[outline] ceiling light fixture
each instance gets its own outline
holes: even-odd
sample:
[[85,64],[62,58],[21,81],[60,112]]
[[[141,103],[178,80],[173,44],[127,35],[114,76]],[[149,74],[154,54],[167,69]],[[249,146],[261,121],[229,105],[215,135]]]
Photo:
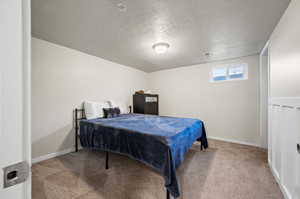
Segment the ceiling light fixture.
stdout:
[[126,12],[127,10],[127,9],[126,5],[122,3],[118,3],[117,5],[118,9],[122,12]]
[[166,53],[168,49],[170,46],[168,43],[160,42],[162,43],[157,43],[152,46],[152,47],[157,54],[162,54]]
[[207,52],[203,54],[205,57],[210,58],[212,55],[212,53],[208,52]]

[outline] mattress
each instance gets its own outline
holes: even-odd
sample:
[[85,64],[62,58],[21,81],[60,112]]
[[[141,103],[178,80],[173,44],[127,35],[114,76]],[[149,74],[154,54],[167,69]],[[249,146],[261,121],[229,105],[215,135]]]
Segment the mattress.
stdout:
[[202,121],[197,119],[158,116],[139,114],[123,114],[118,117],[112,118],[103,118],[88,120],[80,120],[80,142],[83,147],[93,149],[113,152],[129,156],[129,157],[142,162],[158,171],[164,178],[166,187],[172,196],[176,198],[180,196],[180,189],[176,174],[176,169],[182,162],[186,153],[196,140],[200,141],[204,149],[208,147],[204,125]]

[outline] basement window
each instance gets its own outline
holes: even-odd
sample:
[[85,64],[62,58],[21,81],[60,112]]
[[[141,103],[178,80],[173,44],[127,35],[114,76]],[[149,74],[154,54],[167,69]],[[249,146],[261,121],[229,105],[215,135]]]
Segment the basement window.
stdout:
[[218,67],[214,67],[211,72],[211,79],[210,77],[211,82],[219,82],[237,80],[244,80],[248,79],[248,64],[244,63],[242,64],[234,64],[223,66]]
[[223,81],[227,79],[227,68],[225,67],[220,67],[218,68],[214,68],[212,71],[212,80],[215,81]]

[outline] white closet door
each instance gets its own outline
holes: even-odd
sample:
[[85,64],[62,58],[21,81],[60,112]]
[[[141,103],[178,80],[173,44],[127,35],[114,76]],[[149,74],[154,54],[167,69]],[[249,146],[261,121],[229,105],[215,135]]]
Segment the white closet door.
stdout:
[[300,199],[300,149],[298,153],[297,144],[300,144],[300,98],[291,98],[289,99],[279,99],[273,100],[273,104],[269,107],[270,114],[269,115],[269,137],[270,135],[269,152],[271,157],[269,157],[270,166],[273,172],[279,183],[283,189],[284,194],[287,199]]
[[272,133],[272,123],[273,109],[271,105],[270,105],[268,109],[268,160],[270,165],[272,165],[272,150],[273,152],[272,147],[272,142],[273,138]]
[[276,106],[272,106],[272,149],[272,163],[275,174],[278,179],[281,179],[281,154],[282,150],[281,143],[281,127],[282,129],[281,120],[281,107]]
[[[300,199],[300,152],[297,152],[296,159],[296,184],[294,194],[295,194],[294,197],[296,199]],[[297,117],[296,124],[297,122],[296,130],[297,140],[297,144],[300,144],[300,111],[298,108],[297,113]]]
[[30,121],[30,48],[30,4],[30,0],[0,0],[0,199],[31,199],[31,181],[30,177],[29,165],[31,164]]
[[282,184],[286,190],[288,195],[291,197],[289,198],[295,198],[295,187],[297,179],[296,175],[297,165],[296,159],[297,153],[296,147],[297,135],[297,113],[296,109],[293,108],[283,107],[282,114],[282,122],[281,120],[282,128],[282,143],[283,143],[282,147],[282,152],[281,171],[282,171],[281,180]]
[[276,172],[275,164],[276,160],[276,153],[275,151],[276,147],[275,142],[276,144],[276,140],[275,140],[277,135],[276,130],[276,126],[278,129],[278,125],[276,125],[277,123],[276,119],[277,115],[276,116],[277,111],[276,108],[278,107],[272,106],[271,109],[271,116],[270,120],[271,119],[272,141],[272,147],[271,145],[272,151],[272,162],[271,164],[274,171],[277,178],[279,178],[279,174],[277,170]]

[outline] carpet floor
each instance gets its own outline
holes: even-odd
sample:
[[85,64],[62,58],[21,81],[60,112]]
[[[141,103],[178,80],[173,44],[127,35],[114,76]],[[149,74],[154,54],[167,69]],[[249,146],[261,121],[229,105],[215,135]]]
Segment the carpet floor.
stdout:
[[[33,190],[32,188],[33,199],[165,199],[166,195],[163,178],[152,169],[138,162],[117,154],[110,154],[110,169],[105,171],[105,153],[85,150],[82,150],[77,153],[72,153],[62,156],[44,161],[33,165],[32,172]],[[199,145],[194,145],[186,155],[185,160],[177,170],[177,174],[181,187],[182,192],[180,199],[282,199],[283,196],[267,164],[267,154],[265,150],[254,147],[212,140],[209,140],[210,148],[203,152],[199,150]]]

